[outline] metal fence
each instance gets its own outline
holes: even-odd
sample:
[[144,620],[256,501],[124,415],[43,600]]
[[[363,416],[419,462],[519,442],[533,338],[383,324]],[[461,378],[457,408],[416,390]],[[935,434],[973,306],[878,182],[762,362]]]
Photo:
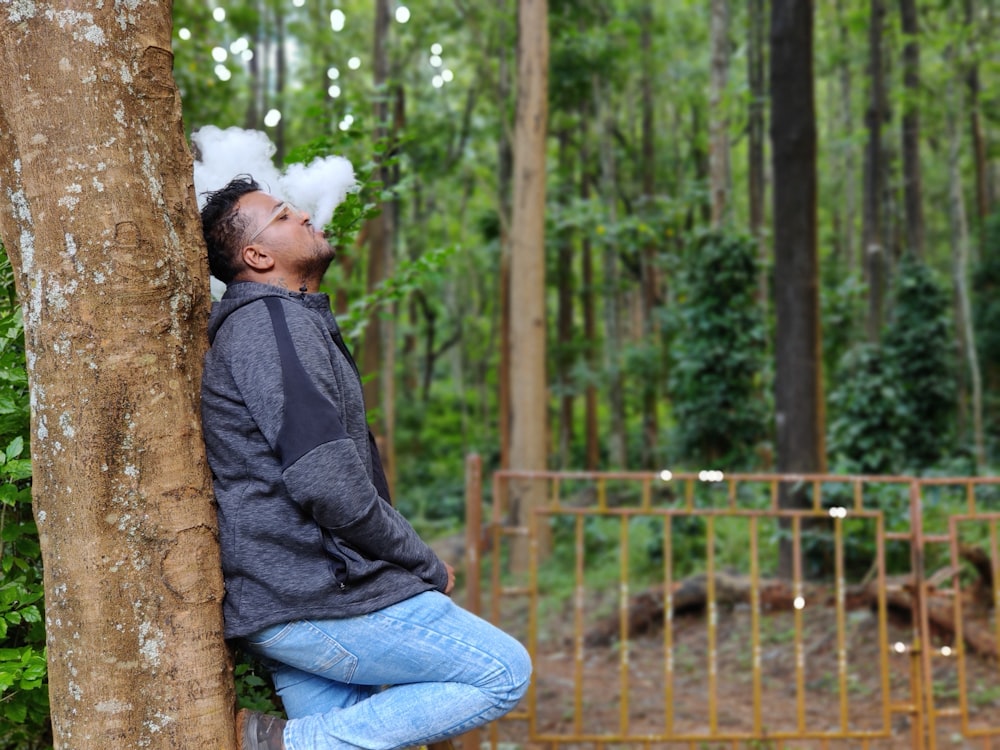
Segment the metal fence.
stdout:
[[[873,476],[623,472],[496,472],[484,504],[479,459],[471,456],[467,468],[467,605],[523,639],[536,667],[532,686],[521,707],[480,734],[467,736],[466,745],[592,748],[686,745],[692,748],[741,747],[1000,748],[1000,669],[997,665],[998,640],[1000,479]],[[535,508],[521,526],[513,521],[519,503]]]

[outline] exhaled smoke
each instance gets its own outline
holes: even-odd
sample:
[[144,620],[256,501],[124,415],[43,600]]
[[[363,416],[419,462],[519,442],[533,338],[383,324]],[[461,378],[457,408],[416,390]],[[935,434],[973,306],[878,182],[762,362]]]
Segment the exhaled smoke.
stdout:
[[330,220],[336,207],[357,184],[351,163],[343,157],[333,156],[316,159],[308,165],[296,164],[289,166],[282,174],[273,163],[275,148],[265,133],[233,127],[224,130],[214,126],[206,126],[191,135],[199,156],[194,165],[194,181],[200,209],[204,203],[204,193],[222,188],[237,175],[250,174],[268,192],[291,203],[310,214],[316,226],[325,226]]

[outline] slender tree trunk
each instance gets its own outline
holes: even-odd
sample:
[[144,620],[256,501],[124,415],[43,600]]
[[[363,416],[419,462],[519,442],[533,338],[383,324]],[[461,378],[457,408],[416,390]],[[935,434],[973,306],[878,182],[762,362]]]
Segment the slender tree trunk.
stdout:
[[881,142],[882,124],[885,118],[886,107],[885,86],[882,61],[882,46],[885,9],[882,0],[870,0],[869,42],[869,101],[865,117],[868,135],[865,159],[863,225],[864,266],[868,285],[868,310],[866,328],[869,341],[877,342],[881,334],[886,262],[882,228],[883,171],[884,156]]
[[[370,406],[379,405],[379,414],[374,431],[380,439],[380,447],[390,489],[395,488],[396,469],[394,431],[395,316],[378,310],[373,313],[366,327],[362,361],[362,372],[366,375],[378,374],[366,381],[364,386],[366,403]],[[392,111],[390,94],[386,91],[390,78],[389,41],[388,37],[392,14],[390,0],[376,0],[373,67],[375,88],[378,92],[374,107],[375,133],[377,138],[388,139],[392,132]],[[392,275],[394,268],[395,225],[394,201],[385,200],[379,215],[369,221],[369,256],[367,288],[369,292]],[[376,171],[375,178],[382,182],[384,191],[393,188],[392,171],[383,164]]]
[[[655,64],[652,52],[653,4],[647,0],[642,9],[644,21],[641,36],[642,58],[642,107],[641,130],[642,154],[642,193],[647,206],[652,206],[656,195],[655,102],[653,82]],[[642,249],[640,261],[642,334],[649,346],[659,349],[659,329],[655,315],[659,296],[658,292],[657,243],[647,242]],[[642,427],[643,431],[643,467],[653,468],[658,461],[659,433],[659,381],[650,377],[643,385]]]
[[[960,73],[954,87],[949,87],[948,105],[946,111],[949,145],[948,158],[949,206],[951,234],[953,277],[955,295],[956,319],[961,346],[966,362],[968,379],[972,392],[972,409],[973,443],[977,470],[985,466],[982,381],[976,345],[971,303],[968,287],[969,233],[960,162],[961,152],[962,87],[960,83],[964,75]],[[946,57],[953,58],[958,56],[950,52]]]
[[903,77],[905,96],[902,120],[902,149],[904,182],[905,234],[907,247],[917,258],[923,258],[925,237],[922,197],[922,173],[920,159],[920,124],[918,100],[920,95],[920,60],[919,27],[916,0],[900,0],[900,13],[905,41],[903,49]]
[[729,130],[726,99],[729,62],[729,33],[730,17],[729,0],[711,0],[711,66],[709,102],[710,116],[709,178],[711,201],[711,225],[717,228],[727,219],[730,207],[731,180]]
[[208,277],[178,94],[172,74],[170,4],[60,3],[7,4],[0,19],[0,188],[6,203],[0,221],[23,312],[31,404],[32,493],[44,568],[49,691],[55,747],[79,750],[118,748],[235,748],[232,673],[222,635],[221,599],[223,592],[212,491],[199,425],[198,392],[209,301]]
[[[502,114],[503,122],[499,135],[498,148],[498,183],[497,208],[500,230],[500,262],[499,266],[500,334],[498,408],[500,455],[500,468],[510,469],[511,419],[511,370],[510,355],[511,351],[510,274],[510,227],[512,210],[511,199],[513,164],[513,152],[506,115]],[[501,113],[507,113],[511,92],[511,78],[507,47],[501,43],[499,49],[497,104]],[[497,35],[502,39],[506,38],[505,25],[507,0],[497,0],[500,29]]]
[[[511,320],[510,356],[511,382],[517,385],[511,394],[511,468],[517,470],[544,470],[547,466],[547,408],[545,278],[545,220],[546,143],[548,120],[548,64],[549,54],[547,0],[519,0],[518,32],[517,110],[515,124],[510,278]],[[519,526],[528,526],[533,509],[545,503],[545,484],[528,480],[511,484],[511,507],[516,509]],[[526,571],[528,560],[527,537],[517,537],[512,547],[512,569]],[[543,554],[547,546],[542,534],[538,545]]]
[[[603,251],[603,285],[606,290],[603,308],[605,326],[604,349],[608,388],[608,405],[610,424],[608,439],[608,458],[611,468],[624,469],[627,465],[627,452],[624,393],[625,381],[621,358],[621,343],[624,339],[621,308],[622,303],[619,285],[618,248],[609,242]],[[608,88],[603,82],[595,78],[594,85],[595,118],[599,128],[600,193],[603,197],[608,213],[608,222],[614,224],[617,220],[615,160],[613,150],[613,117],[607,104]]]
[[284,15],[280,10],[274,13],[275,57],[275,92],[274,103],[281,116],[274,128],[275,162],[280,165],[284,163],[285,149],[285,95],[287,62]]
[[[777,432],[778,471],[790,474],[825,470],[824,427],[818,282],[817,190],[816,158],[817,146],[813,68],[813,5],[796,0],[771,0],[771,132],[774,185],[773,205],[775,268],[776,330],[775,338],[776,370],[775,392]],[[791,545],[783,538],[779,554],[780,574],[788,576],[792,568]],[[782,507],[802,506],[808,498],[782,484]]]
[[[574,398],[571,390],[572,380],[571,370],[575,358],[573,352],[574,284],[573,269],[573,238],[567,229],[557,235],[557,252],[559,272],[556,279],[558,287],[557,296],[557,347],[555,360],[557,368],[555,379],[560,386],[558,430],[557,434],[559,465],[565,469],[570,468],[572,439],[573,435]],[[564,203],[572,196],[572,170],[569,161],[569,133],[562,130],[558,135],[559,147],[559,173],[562,185],[560,192]]]
[[[975,177],[976,213],[976,225],[981,228],[990,211],[987,174],[989,162],[987,153],[986,140],[981,118],[980,95],[981,87],[978,62],[973,53],[973,59],[968,68],[966,79],[969,95],[969,120],[973,149],[973,162]],[[964,0],[964,22],[968,28],[973,26],[975,17],[975,0]]]
[[748,0],[748,82],[750,93],[750,101],[748,115],[748,195],[750,230],[757,243],[759,267],[759,288],[758,295],[762,305],[767,309],[769,296],[768,281],[769,268],[768,247],[765,237],[765,106],[767,97],[765,71],[766,18],[763,0]]
[[854,121],[852,107],[853,92],[849,50],[850,46],[850,36],[844,15],[843,0],[836,0],[836,13],[839,41],[841,49],[841,61],[838,74],[840,101],[838,109],[842,131],[841,139],[844,143],[842,148],[843,202],[841,225],[841,244],[848,274],[853,273],[859,265],[856,261],[855,246],[855,233],[857,210],[857,193],[855,177],[855,149],[850,136],[854,128]]
[[[581,245],[581,308],[583,312],[583,331],[588,369],[592,374],[599,370],[599,349],[597,339],[595,285],[592,241],[589,235],[584,235]],[[584,397],[585,415],[585,468],[595,472],[600,467],[600,440],[598,418],[598,390],[591,377],[587,384]],[[580,196],[585,205],[591,196],[591,173],[589,167],[591,163],[589,113],[585,106],[580,119],[581,161]]]

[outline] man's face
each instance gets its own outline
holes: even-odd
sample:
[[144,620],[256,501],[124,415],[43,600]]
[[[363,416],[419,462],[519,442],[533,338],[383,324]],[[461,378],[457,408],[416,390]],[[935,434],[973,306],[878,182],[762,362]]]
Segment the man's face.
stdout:
[[238,202],[238,210],[247,219],[248,235],[243,246],[258,245],[270,252],[277,263],[293,271],[301,271],[304,263],[308,268],[324,263],[322,270],[333,260],[335,253],[320,228],[314,227],[308,214],[300,211],[290,204],[261,191],[256,191],[243,195]]

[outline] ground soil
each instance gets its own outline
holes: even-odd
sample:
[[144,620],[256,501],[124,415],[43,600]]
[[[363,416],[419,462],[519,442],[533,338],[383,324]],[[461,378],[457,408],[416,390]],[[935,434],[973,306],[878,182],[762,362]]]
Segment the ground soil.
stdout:
[[[532,716],[535,737],[543,736],[569,747],[643,747],[642,736],[660,737],[666,732],[691,738],[683,744],[697,748],[765,746],[791,748],[847,747],[895,748],[932,746],[914,711],[921,690],[913,677],[915,664],[913,631],[907,619],[890,616],[883,629],[875,612],[866,608],[846,612],[839,627],[835,608],[821,604],[801,611],[774,611],[759,617],[756,674],[754,669],[753,622],[748,605],[736,605],[716,612],[714,634],[703,610],[674,618],[669,647],[662,628],[631,639],[624,658],[621,642],[599,647],[582,645],[587,633],[575,633],[572,611],[540,613],[534,644],[535,688],[515,715]],[[993,747],[1000,747],[1000,670],[995,659],[968,653],[960,663],[949,634],[942,634],[932,644],[934,707],[942,714],[935,717],[935,745],[939,748],[982,748],[991,746],[979,733],[993,733]],[[501,625],[530,642],[530,605],[523,602],[504,611]],[[527,717],[500,722],[500,741],[523,746],[532,744]],[[838,741],[795,736],[810,734],[840,735]],[[967,717],[965,735],[960,715],[964,704]],[[763,737],[749,740],[757,724]]]

